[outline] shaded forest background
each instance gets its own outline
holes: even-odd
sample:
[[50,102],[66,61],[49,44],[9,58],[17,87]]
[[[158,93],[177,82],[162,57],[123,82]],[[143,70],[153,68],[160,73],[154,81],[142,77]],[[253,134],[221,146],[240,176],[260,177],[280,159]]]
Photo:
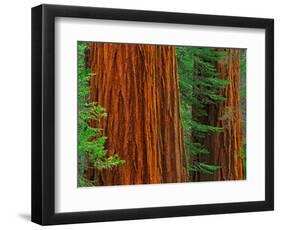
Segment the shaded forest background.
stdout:
[[246,50],[230,48],[208,48],[175,46],[78,42],[78,186],[145,184],[187,182],[233,180],[246,179]]

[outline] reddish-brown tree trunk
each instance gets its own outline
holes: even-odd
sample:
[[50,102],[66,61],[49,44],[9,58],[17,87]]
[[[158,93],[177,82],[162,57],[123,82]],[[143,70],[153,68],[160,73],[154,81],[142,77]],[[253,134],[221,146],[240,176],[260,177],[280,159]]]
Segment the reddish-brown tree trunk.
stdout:
[[243,147],[242,138],[242,117],[240,101],[240,53],[239,49],[220,49],[221,51],[225,51],[226,55],[222,60],[217,63],[217,70],[221,78],[230,81],[226,88],[220,90],[220,94],[227,99],[218,105],[211,105],[208,109],[208,118],[210,125],[218,127],[223,127],[224,131],[220,133],[215,133],[208,136],[206,140],[206,145],[210,152],[211,153],[203,158],[210,164],[221,166],[221,169],[217,170],[213,175],[201,175],[200,180],[240,180],[244,179],[243,164],[242,151]]
[[100,123],[91,124],[103,128],[103,135],[107,136],[106,148],[109,155],[118,154],[126,163],[111,170],[104,170],[99,172],[99,185],[137,184],[170,183],[187,181],[186,159],[183,141],[183,132],[181,124],[179,108],[179,92],[175,46],[163,46],[127,44],[91,43],[90,47],[89,64],[91,71],[96,74],[91,80],[91,100],[96,101],[105,108],[108,115]]

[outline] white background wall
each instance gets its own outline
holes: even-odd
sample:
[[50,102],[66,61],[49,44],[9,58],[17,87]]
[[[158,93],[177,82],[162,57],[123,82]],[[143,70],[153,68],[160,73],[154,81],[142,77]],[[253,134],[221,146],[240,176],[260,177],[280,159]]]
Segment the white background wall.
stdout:
[[[145,229],[152,228],[171,229],[176,227],[190,229],[236,229],[278,229],[277,225],[281,225],[281,182],[280,178],[281,172],[281,167],[278,167],[281,159],[279,153],[281,149],[281,121],[277,118],[281,117],[281,107],[280,102],[281,92],[278,87],[281,83],[279,78],[280,70],[279,66],[281,49],[280,44],[280,8],[278,0],[251,1],[237,0],[228,1],[224,0],[194,0],[190,1],[170,0],[143,0],[139,1],[125,0],[96,0],[91,2],[84,0],[74,0],[38,1],[34,0],[24,1],[9,0],[1,2],[0,19],[0,40],[0,103],[1,107],[0,118],[0,155],[0,181],[1,185],[0,196],[0,229],[39,229],[39,226],[30,222],[30,190],[31,182],[30,178],[31,164],[30,147],[31,143],[30,132],[31,119],[30,114],[31,106],[30,99],[31,95],[30,58],[30,35],[31,7],[43,3],[78,5],[119,8],[196,13],[275,18],[275,137],[275,212],[269,212],[249,213],[190,217],[129,221],[102,223],[68,225],[67,229],[90,229],[94,228],[103,229]],[[63,229],[67,226],[55,226],[54,229]]]

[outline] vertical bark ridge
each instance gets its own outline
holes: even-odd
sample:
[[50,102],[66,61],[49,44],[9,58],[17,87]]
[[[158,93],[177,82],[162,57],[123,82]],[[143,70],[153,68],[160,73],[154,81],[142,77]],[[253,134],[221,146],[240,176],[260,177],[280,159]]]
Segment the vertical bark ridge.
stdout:
[[97,75],[90,79],[91,92],[90,99],[97,102],[106,109],[108,115],[99,122],[92,121],[91,126],[103,128],[103,135],[107,136],[106,148],[109,155],[117,154],[127,163],[111,170],[102,170],[99,174],[100,185],[171,183],[187,181],[187,161],[183,141],[183,132],[181,124],[179,108],[179,89],[175,48],[174,46],[97,43],[90,44],[89,64],[91,71]]

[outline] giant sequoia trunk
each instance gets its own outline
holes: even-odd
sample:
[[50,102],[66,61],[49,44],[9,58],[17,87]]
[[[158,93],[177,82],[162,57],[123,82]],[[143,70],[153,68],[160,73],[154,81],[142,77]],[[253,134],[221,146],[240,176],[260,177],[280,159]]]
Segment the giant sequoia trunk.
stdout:
[[130,44],[119,44],[91,43],[88,61],[91,72],[97,74],[90,80],[91,92],[90,99],[97,102],[106,109],[108,115],[98,123],[93,121],[91,126],[103,128],[103,135],[108,137],[106,147],[109,155],[118,154],[126,163],[111,170],[104,170],[97,172],[100,185],[140,184],[185,182],[187,180],[186,159],[183,141],[183,132],[181,124],[179,109],[179,91],[175,47],[171,46],[140,45]]
[[229,84],[224,88],[220,90],[220,94],[226,98],[223,102],[217,105],[210,105],[208,109],[208,121],[210,125],[218,127],[223,127],[225,131],[218,133],[210,134],[207,138],[205,143],[210,153],[208,156],[202,157],[202,161],[206,160],[210,164],[221,166],[221,169],[217,170],[213,175],[200,175],[200,180],[239,180],[244,179],[243,164],[242,152],[243,148],[242,137],[242,117],[240,101],[240,53],[239,49],[219,49],[226,52],[226,56],[220,61],[216,65],[217,70],[220,75],[221,79],[229,80]]

